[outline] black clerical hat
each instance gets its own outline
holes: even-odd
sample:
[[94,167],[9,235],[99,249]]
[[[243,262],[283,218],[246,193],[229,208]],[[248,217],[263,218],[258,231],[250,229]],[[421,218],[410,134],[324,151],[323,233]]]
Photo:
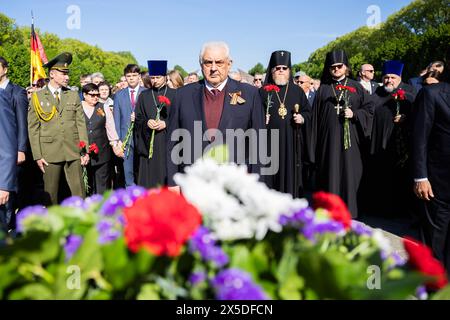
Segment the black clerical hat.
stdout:
[[64,52],[59,55],[44,65],[42,66],[47,68],[50,70],[56,70],[64,72],[68,72],[69,70],[69,66],[72,62],[72,54],[67,52]]
[[344,64],[349,67],[349,63],[347,55],[344,50],[333,50],[335,51],[328,52],[326,58],[325,62],[325,66],[328,68],[333,65],[336,64]]
[[269,64],[269,68],[268,73],[273,68],[279,65],[284,65],[288,67],[289,68],[291,68],[291,53],[288,51],[284,50],[280,50],[272,53]]
[[146,62],[148,63],[148,71],[150,76],[165,76],[167,73],[167,61],[165,60],[150,60]]

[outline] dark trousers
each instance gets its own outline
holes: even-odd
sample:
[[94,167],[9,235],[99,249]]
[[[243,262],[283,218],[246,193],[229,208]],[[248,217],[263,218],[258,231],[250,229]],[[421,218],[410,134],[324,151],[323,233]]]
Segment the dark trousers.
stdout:
[[10,192],[9,197],[9,199],[7,203],[3,205],[0,205],[0,232],[7,234],[5,233],[7,233],[9,229],[14,229],[13,225],[15,224],[14,203],[15,199],[15,194],[14,192]]
[[90,165],[88,168],[89,184],[91,187],[90,194],[102,194],[107,190],[111,189],[111,170],[112,170],[110,161],[99,165],[93,165],[95,166]]
[[431,248],[435,257],[444,264],[448,275],[450,275],[450,203],[445,202],[435,198],[426,204],[424,224],[424,233],[426,242]]

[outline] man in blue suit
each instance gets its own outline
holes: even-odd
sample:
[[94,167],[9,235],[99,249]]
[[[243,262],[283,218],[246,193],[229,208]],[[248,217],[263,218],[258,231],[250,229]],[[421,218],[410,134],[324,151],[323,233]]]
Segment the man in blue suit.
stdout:
[[135,115],[134,110],[140,93],[146,89],[139,86],[140,74],[140,67],[134,64],[130,64],[125,67],[124,72],[128,85],[128,87],[117,92],[114,99],[114,107],[113,111],[115,124],[118,135],[123,145],[124,149],[123,167],[126,187],[131,186],[135,184],[134,159],[134,149],[133,132],[127,142],[126,139],[128,130],[135,119]]
[[14,214],[13,205],[15,192],[17,191],[17,182],[16,171],[18,146],[17,139],[17,126],[15,110],[13,108],[10,102],[10,98],[4,89],[0,88],[0,114],[2,115],[0,118],[0,174],[0,232],[7,233],[10,227],[10,224]]
[[[2,57],[0,57],[0,88],[4,89],[6,96],[10,103],[16,115],[18,151],[17,159],[18,171],[18,184],[17,205],[19,208],[23,208],[27,198],[31,198],[30,195],[35,190],[30,190],[34,187],[34,183],[30,183],[30,178],[31,170],[36,169],[30,167],[33,163],[29,147],[27,121],[28,107],[28,100],[26,92],[22,87],[14,84],[7,78],[8,66],[8,62]],[[25,176],[28,175],[27,182]]]
[[[169,109],[167,164],[168,186],[176,186],[173,178],[175,173],[184,171],[185,167],[193,163],[197,158],[202,156],[203,151],[212,144],[219,144],[223,142],[229,145],[234,144],[233,153],[229,160],[249,165],[249,171],[259,173],[259,159],[255,159],[250,156],[257,148],[257,138],[241,140],[227,137],[230,132],[246,131],[254,128],[257,136],[264,127],[264,119],[263,106],[257,88],[247,84],[238,82],[228,77],[232,62],[227,44],[223,42],[212,42],[204,44],[200,54],[200,63],[204,80],[190,84],[177,90],[175,100]],[[245,148],[245,154],[236,150]],[[189,132],[189,137],[183,135]],[[182,150],[180,155],[180,146]]]

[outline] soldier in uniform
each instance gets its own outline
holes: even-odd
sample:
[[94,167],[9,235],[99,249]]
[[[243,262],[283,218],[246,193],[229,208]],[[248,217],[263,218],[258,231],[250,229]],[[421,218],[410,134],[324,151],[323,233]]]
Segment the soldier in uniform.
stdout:
[[33,157],[43,174],[44,187],[47,198],[44,202],[48,205],[57,203],[58,192],[61,175],[63,171],[72,195],[84,197],[85,193],[82,182],[82,173],[81,166],[87,165],[89,161],[89,154],[81,155],[78,146],[79,141],[88,142],[88,138],[84,114],[78,94],[74,91],[70,91],[67,87],[69,79],[69,66],[72,61],[72,55],[66,52],[59,55],[45,65],[49,70],[50,82],[40,91],[33,93],[30,103],[28,115],[28,124],[29,136]]

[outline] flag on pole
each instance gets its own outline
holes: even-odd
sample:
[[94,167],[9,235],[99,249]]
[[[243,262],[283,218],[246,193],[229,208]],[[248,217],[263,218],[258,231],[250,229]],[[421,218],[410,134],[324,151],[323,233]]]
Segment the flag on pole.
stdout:
[[34,19],[32,16],[31,35],[30,44],[31,52],[31,56],[30,79],[30,84],[35,84],[38,79],[44,79],[47,77],[45,71],[43,67],[43,63],[47,63],[48,61],[43,47],[38,35],[34,29]]

